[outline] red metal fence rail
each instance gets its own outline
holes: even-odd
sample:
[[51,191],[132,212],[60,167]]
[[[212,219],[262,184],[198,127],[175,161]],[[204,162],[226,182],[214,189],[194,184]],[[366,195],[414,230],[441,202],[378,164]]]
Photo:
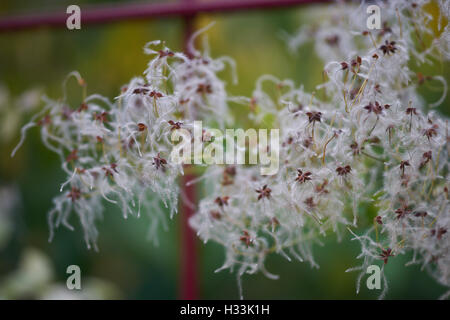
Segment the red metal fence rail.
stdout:
[[[192,16],[199,13],[222,13],[249,10],[256,10],[269,9],[298,6],[304,4],[331,2],[328,0],[234,0],[202,1],[196,0],[194,1],[183,1],[172,3],[139,3],[82,8],[82,25],[95,24],[118,21],[168,17],[179,17]],[[66,27],[66,23],[67,15],[64,10],[56,12],[20,15],[14,16],[0,16],[0,32],[8,32],[25,29],[31,29],[43,26],[61,28]]]
[[[193,31],[195,16],[200,13],[215,13],[238,12],[249,10],[271,9],[296,6],[306,4],[330,2],[332,0],[232,0],[228,1],[224,0],[199,2],[199,0],[183,0],[173,3],[150,3],[113,5],[98,7],[82,8],[81,18],[82,26],[90,24],[100,24],[128,20],[170,17],[182,17],[184,21],[184,49],[189,56],[187,43]],[[190,180],[196,179],[188,166],[186,174],[181,179],[181,191],[183,195],[181,204],[180,221],[181,242],[180,247],[180,284],[179,293],[181,299],[197,299],[199,295],[197,268],[197,255],[195,234],[189,225],[189,218],[195,213],[191,203],[196,203],[196,190],[194,184],[186,185]],[[0,32],[10,32],[28,29],[35,29],[41,27],[65,28],[67,16],[65,11],[49,13],[31,14],[16,16],[0,16]]]

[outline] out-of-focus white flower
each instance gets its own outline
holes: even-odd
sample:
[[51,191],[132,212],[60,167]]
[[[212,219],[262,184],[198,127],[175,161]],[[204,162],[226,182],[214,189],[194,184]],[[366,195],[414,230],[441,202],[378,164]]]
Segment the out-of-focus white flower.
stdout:
[[6,86],[0,84],[0,142],[7,143],[15,136],[18,129],[23,122],[25,117],[31,112],[39,106],[41,94],[41,90],[37,89],[31,89],[21,94],[20,96],[13,98]]
[[51,265],[47,258],[40,251],[33,249],[28,249],[23,253],[23,257],[19,268],[7,277],[0,280],[0,297],[4,299],[10,299],[16,297],[25,297],[31,295],[44,287],[49,282],[53,280],[53,270]]
[[39,250],[31,248],[27,248],[23,253],[18,266],[15,271],[0,278],[0,299],[21,299],[28,298],[50,300],[54,299],[61,300],[94,299],[117,299],[121,294],[118,288],[113,284],[102,279],[83,276],[81,283],[81,290],[69,290],[65,282],[61,283],[55,282],[55,272],[53,267],[47,256]]

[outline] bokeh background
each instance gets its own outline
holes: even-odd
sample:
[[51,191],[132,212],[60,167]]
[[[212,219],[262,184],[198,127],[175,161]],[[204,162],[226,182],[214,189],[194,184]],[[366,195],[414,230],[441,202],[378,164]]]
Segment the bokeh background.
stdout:
[[[38,130],[32,130],[26,142],[15,158],[10,159],[10,152],[18,141],[20,128],[34,112],[36,97],[42,94],[55,98],[60,96],[62,81],[69,72],[77,69],[87,81],[89,94],[96,92],[111,98],[117,96],[121,86],[134,76],[142,74],[148,60],[142,49],[146,42],[157,39],[165,40],[168,46],[176,50],[182,49],[183,23],[181,19],[170,18],[147,21],[123,22],[83,27],[78,31],[42,28],[37,30],[0,34],[0,298],[79,298],[174,299],[178,297],[180,231],[177,217],[169,223],[169,231],[160,230],[160,245],[155,247],[148,239],[148,222],[145,217],[124,220],[116,207],[107,206],[103,220],[99,225],[99,252],[86,250],[80,228],[72,232],[63,228],[59,229],[53,242],[48,242],[49,232],[46,215],[64,177],[57,156],[49,151],[40,143]],[[294,53],[289,51],[285,39],[285,34],[293,34],[302,24],[313,23],[310,18],[311,10],[322,10],[324,5],[314,5],[287,9],[197,16],[195,24],[198,29],[212,21],[217,23],[207,34],[213,56],[228,55],[236,60],[239,84],[234,86],[228,81],[230,94],[250,96],[257,78],[266,73],[282,78],[290,78],[310,92],[320,83],[323,63],[314,53],[312,45],[306,45]],[[244,296],[248,299],[374,299],[380,292],[363,287],[358,296],[355,291],[357,273],[344,273],[346,269],[358,264],[359,244],[350,241],[348,234],[340,243],[333,236],[323,240],[324,246],[315,248],[315,255],[321,269],[312,269],[307,264],[287,261],[279,257],[270,257],[267,266],[270,271],[281,276],[279,280],[270,280],[261,275],[243,277]],[[403,267],[410,257],[397,257],[389,262],[387,273],[390,284],[387,299],[435,299],[446,291],[417,266]],[[224,253],[221,247],[213,243],[199,244],[199,271],[201,297],[208,299],[238,299],[236,276],[227,272],[213,273],[223,263]],[[124,0],[26,0],[1,0],[0,5],[0,16],[27,12],[64,11],[69,4],[83,5],[128,2]],[[82,271],[82,292],[70,292],[65,287],[67,265],[78,264]],[[438,63],[434,66],[424,66],[417,70],[426,75],[442,74],[449,81],[449,65]],[[236,116],[236,127],[248,127],[245,107],[232,106]],[[421,92],[427,101],[436,101],[440,93],[430,87],[423,87]],[[373,208],[361,207],[362,223],[369,223],[375,214]],[[439,111],[450,116],[448,97]],[[222,76],[229,81],[231,76],[225,72]]]

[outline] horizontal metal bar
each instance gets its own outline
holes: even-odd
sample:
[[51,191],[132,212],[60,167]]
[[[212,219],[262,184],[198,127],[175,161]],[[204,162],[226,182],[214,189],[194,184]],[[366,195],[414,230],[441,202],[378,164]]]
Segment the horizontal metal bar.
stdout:
[[[193,15],[200,13],[213,13],[218,12],[223,13],[237,11],[291,7],[304,4],[321,3],[330,2],[330,0],[233,0],[229,1],[223,0],[217,1],[208,1],[204,2],[196,1],[189,3],[185,2],[165,3],[141,3],[85,8],[81,7],[81,18],[82,26],[89,24],[97,24],[117,21],[169,17],[181,17]],[[62,28],[66,27],[66,20],[68,16],[65,9],[57,12],[32,14],[13,16],[0,16],[0,32],[8,32],[26,29],[31,29],[46,26],[44,27]]]

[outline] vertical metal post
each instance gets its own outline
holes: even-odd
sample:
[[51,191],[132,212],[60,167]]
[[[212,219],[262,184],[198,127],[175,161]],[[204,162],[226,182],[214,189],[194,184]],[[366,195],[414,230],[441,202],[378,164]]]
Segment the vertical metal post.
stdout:
[[[180,216],[181,220],[180,268],[180,298],[188,300],[198,299],[197,249],[196,236],[194,230],[190,227],[189,222],[190,217],[195,213],[195,209],[191,205],[196,203],[196,188],[195,184],[187,185],[188,182],[195,179],[195,175],[192,171],[192,165],[186,165],[184,168],[185,173],[181,180],[181,187],[182,199]],[[188,44],[193,32],[195,15],[186,15],[183,19],[184,26],[183,33],[184,49],[185,53],[188,57],[192,57]],[[196,0],[180,0],[187,4],[193,4]]]

